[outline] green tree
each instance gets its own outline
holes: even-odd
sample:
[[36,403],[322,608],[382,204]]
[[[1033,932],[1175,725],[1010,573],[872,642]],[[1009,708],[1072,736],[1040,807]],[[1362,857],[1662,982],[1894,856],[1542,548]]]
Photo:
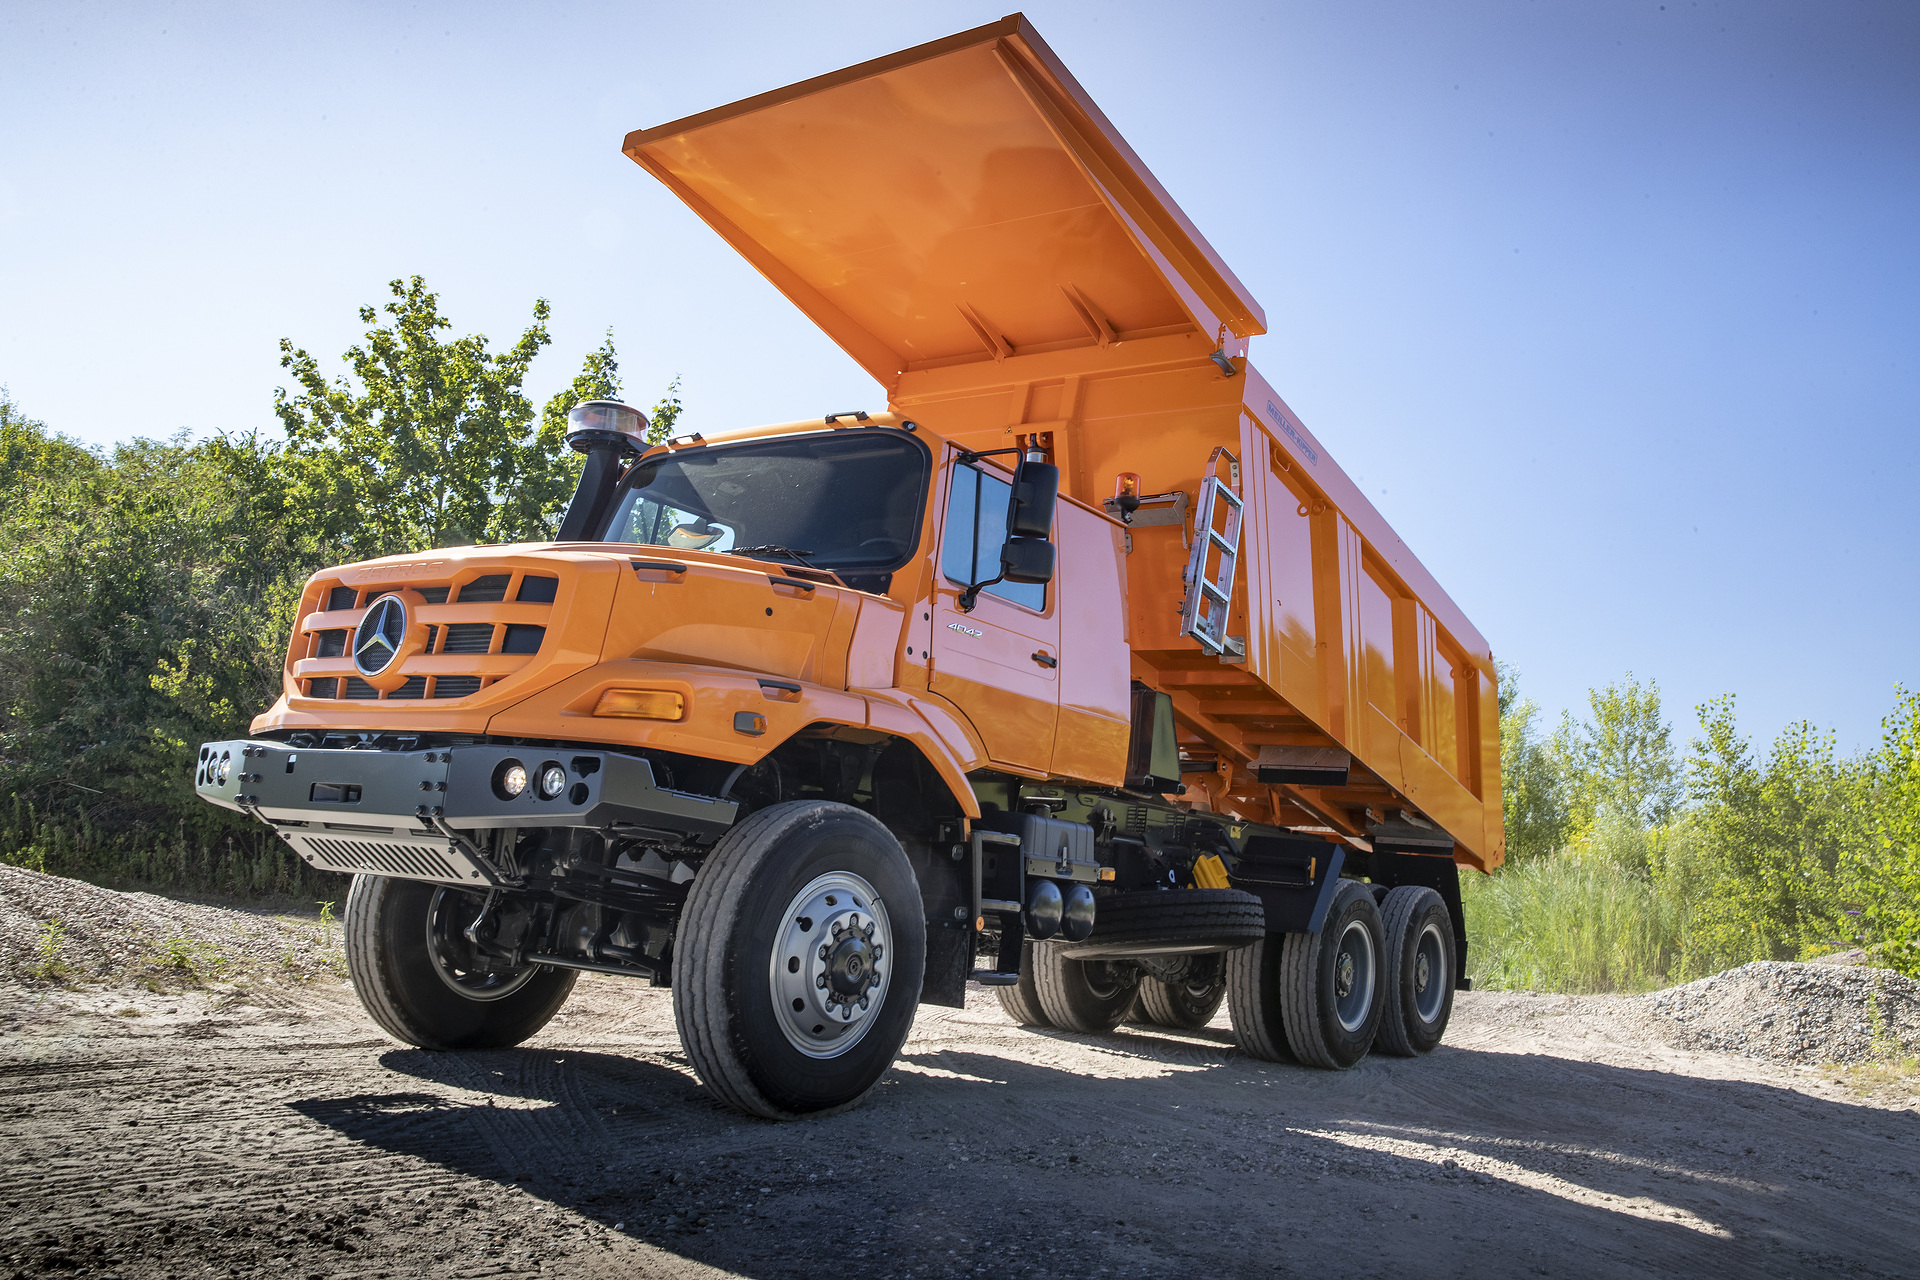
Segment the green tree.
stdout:
[[1860,887],[1863,924],[1877,957],[1910,976],[1920,977],[1920,692],[1898,689],[1895,709],[1883,722],[1883,744],[1872,761],[1875,828],[1853,858],[1852,879]]
[[1501,741],[1502,799],[1507,859],[1517,861],[1552,853],[1564,846],[1568,835],[1567,790],[1561,764],[1549,742],[1542,740],[1536,728],[1540,710],[1533,700],[1520,697],[1517,671],[1507,663],[1497,663]]
[[1658,682],[1640,684],[1630,671],[1623,681],[1589,691],[1590,720],[1577,722],[1566,712],[1553,740],[1554,751],[1564,759],[1568,782],[1570,822],[1576,835],[1590,830],[1609,813],[1638,828],[1665,823],[1675,812],[1684,796],[1681,769],[1672,745],[1670,727],[1663,722]]
[[587,357],[580,376],[537,417],[522,388],[530,365],[549,341],[547,301],[534,302],[533,321],[509,349],[493,353],[484,334],[444,340],[440,332],[452,328],[421,277],[391,281],[386,325],[372,306],[360,309],[361,322],[375,327],[343,355],[350,373],[329,383],[314,356],[283,338],[281,365],[291,371],[300,393],[277,392],[275,410],[286,432],[290,503],[306,525],[358,558],[456,543],[517,541],[547,537],[567,499],[580,464],[562,440],[565,411],[579,399],[619,395],[617,362],[610,338]]
[[1655,873],[1687,906],[1683,960],[1687,972],[1707,972],[1749,960],[1798,958],[1851,945],[1862,936],[1849,910],[1852,868],[1872,835],[1875,807],[1872,771],[1865,762],[1838,758],[1833,735],[1804,722],[1786,726],[1764,761],[1757,760],[1736,725],[1734,696],[1726,694],[1699,707],[1702,738],[1695,742],[1687,770],[1695,842],[1656,860]]

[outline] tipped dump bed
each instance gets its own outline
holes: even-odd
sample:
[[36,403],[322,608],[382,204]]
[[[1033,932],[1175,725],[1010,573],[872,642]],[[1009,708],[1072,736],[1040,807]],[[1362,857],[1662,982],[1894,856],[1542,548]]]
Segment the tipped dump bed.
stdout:
[[[1128,637],[1136,680],[1173,694],[1192,799],[1222,811],[1360,842],[1452,844],[1460,861],[1490,869],[1503,855],[1494,661],[1485,640],[1246,357],[1248,339],[1265,331],[1264,312],[1028,24],[1017,14],[999,22],[627,137],[625,150],[714,227],[886,388],[891,406],[968,449],[1027,444],[1049,451],[1071,496],[1098,506],[1131,474],[1142,494],[1171,496],[1127,529]],[[1182,578],[1203,478],[1230,479],[1247,505],[1226,634],[1238,651],[1219,658],[1181,630]],[[1352,757],[1345,779],[1264,781],[1308,776],[1287,763]]]

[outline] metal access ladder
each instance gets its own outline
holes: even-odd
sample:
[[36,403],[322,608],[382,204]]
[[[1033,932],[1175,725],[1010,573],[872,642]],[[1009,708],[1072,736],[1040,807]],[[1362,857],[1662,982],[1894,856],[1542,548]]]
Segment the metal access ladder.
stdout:
[[[1240,478],[1240,463],[1224,446],[1213,449],[1194,514],[1194,535],[1188,564],[1183,576],[1185,592],[1182,608],[1181,634],[1195,639],[1207,653],[1223,658],[1228,656],[1228,626],[1243,514],[1243,498],[1236,492]],[[1218,473],[1223,455],[1229,466],[1229,479],[1224,483]],[[1215,528],[1220,509],[1224,508],[1224,527]]]

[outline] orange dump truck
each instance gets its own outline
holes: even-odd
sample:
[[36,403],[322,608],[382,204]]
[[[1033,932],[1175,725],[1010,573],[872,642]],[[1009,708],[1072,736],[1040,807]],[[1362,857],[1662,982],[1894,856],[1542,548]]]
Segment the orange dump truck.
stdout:
[[649,443],[640,412],[608,401],[577,407],[570,439],[585,467],[556,542],[437,550],[325,570],[306,587],[278,701],[241,740],[204,746],[195,783],[205,798],[265,821],[313,866],[355,874],[346,922],[353,983],[375,1021],[402,1040],[439,1049],[517,1044],[553,1016],[580,971],[634,975],[669,988],[690,1062],[717,1096],[747,1112],[783,1117],[847,1104],[892,1063],[921,1001],[958,1006],[970,981],[991,987],[1017,1021],[1099,1033],[1126,1019],[1198,1027],[1227,1000],[1239,1045],[1258,1057],[1345,1068],[1370,1050],[1419,1055],[1441,1039],[1466,957],[1456,868],[1492,869],[1502,857],[1495,672],[1487,644],[1245,356],[1264,313],[1025,20],[1018,17],[627,137],[624,150],[741,252],[884,386],[888,408]]

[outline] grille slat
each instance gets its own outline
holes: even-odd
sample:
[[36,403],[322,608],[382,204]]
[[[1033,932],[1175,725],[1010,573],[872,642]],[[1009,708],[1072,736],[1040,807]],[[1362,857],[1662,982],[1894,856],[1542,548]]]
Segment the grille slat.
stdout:
[[389,700],[413,699],[421,699],[425,697],[426,685],[426,678],[420,675],[410,676],[402,687],[386,695]]
[[504,601],[510,575],[500,574],[477,578],[462,586],[456,599],[456,603],[496,603]]
[[373,700],[378,698],[378,690],[356,675],[345,678],[345,689],[336,696],[353,700]]
[[311,836],[301,838],[318,860],[339,871],[368,871],[421,879],[458,881],[460,876],[448,860],[428,849],[395,843],[328,837]]
[[340,586],[330,590],[327,602],[327,611],[334,611],[349,610],[355,607],[358,593],[355,588]]
[[485,654],[490,651],[494,626],[489,623],[456,623],[448,626],[445,638],[439,651],[444,654]]
[[480,689],[480,678],[476,676],[440,676],[436,678],[433,695],[434,699],[467,697]]
[[347,630],[343,629],[332,629],[314,633],[315,647],[313,656],[321,658],[341,657],[345,655]]
[[308,696],[314,698],[333,699],[338,697],[338,679],[331,677],[313,679],[308,682]]
[[529,575],[523,578],[516,596],[517,601],[532,603],[551,603],[555,600],[558,582],[557,577]]
[[503,654],[533,654],[539,652],[546,628],[538,626],[508,624],[501,650]]
[[449,588],[445,586],[424,586],[412,588],[422,596],[426,603],[437,605],[446,603],[449,592]]

